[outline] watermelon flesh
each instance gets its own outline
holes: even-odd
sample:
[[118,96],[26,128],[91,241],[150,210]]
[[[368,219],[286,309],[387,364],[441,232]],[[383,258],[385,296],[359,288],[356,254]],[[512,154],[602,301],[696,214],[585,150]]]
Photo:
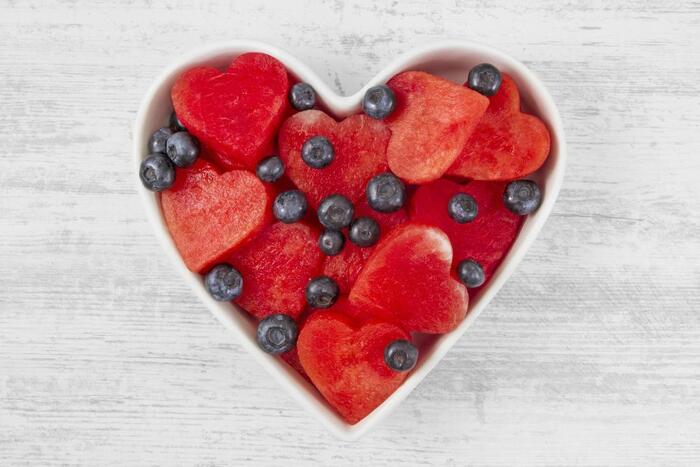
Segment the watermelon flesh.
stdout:
[[289,106],[287,96],[289,81],[285,67],[276,58],[260,53],[247,53],[238,56],[224,72],[212,67],[197,67],[188,70],[178,77],[171,90],[171,97],[176,114],[188,130],[204,144],[211,148],[217,165],[226,171],[241,166],[254,170],[255,163],[270,152],[276,135],[283,118],[287,114]]
[[451,276],[452,248],[448,237],[439,228],[415,223],[408,223],[399,227],[380,242],[362,270],[349,295],[350,303],[359,308],[371,310],[372,318],[401,325],[405,330],[434,334],[447,332],[455,328],[464,318],[468,308],[469,298],[465,287]]
[[384,362],[384,350],[389,343],[398,339],[410,340],[410,336],[396,325],[376,322],[358,325],[345,315],[331,311],[319,311],[312,314],[301,329],[297,344],[297,349],[300,362],[312,382],[324,397],[348,423],[355,424],[371,412],[396,390],[407,376],[408,372],[397,372],[390,369]]
[[490,104],[459,156],[448,170],[447,174],[478,180],[510,180],[523,177],[539,169],[549,155],[551,139],[548,129],[540,119],[532,115],[522,113],[520,109],[520,94],[514,81],[508,74],[502,74],[503,80],[498,92],[490,98]]
[[[324,197],[334,194],[342,194],[354,202],[363,195],[366,183],[375,175],[386,170],[386,148],[390,134],[388,127],[383,123],[361,114],[351,116],[339,123],[320,110],[306,110],[298,113],[287,119],[280,130],[279,143],[280,156],[286,165],[286,173],[295,185],[305,193],[311,206],[316,208]],[[305,141],[315,136],[323,136],[329,139],[333,146],[335,157],[331,164],[322,169],[311,168],[301,158],[301,148]]]
[[236,170],[220,174],[212,164],[200,159],[191,167],[184,169],[177,169],[175,185],[161,194],[161,203],[163,215],[170,234],[187,267],[194,272],[205,273],[211,267],[259,232],[271,220],[270,209],[273,196],[273,192],[249,172]]
[[[454,254],[453,269],[463,259],[473,259],[480,263],[488,281],[509,250],[516,238],[522,222],[522,218],[508,210],[503,203],[503,193],[506,183],[477,181],[461,184],[450,180],[442,179],[418,188],[411,201],[410,209],[412,221],[420,222],[438,227],[447,234],[451,242]],[[456,223],[449,215],[447,208],[450,199],[457,193],[467,193],[477,201],[478,213],[474,221],[463,224]],[[478,289],[470,289],[470,294],[474,294]]]
[[421,71],[407,71],[395,76],[386,84],[394,91],[397,101],[396,109],[388,119],[391,131],[391,137],[387,149],[387,162],[393,173],[410,183],[416,184],[428,182],[440,178],[454,162],[485,111],[489,102],[487,98],[476,92],[439,77]]
[[250,242],[232,254],[227,261],[243,275],[243,293],[235,302],[256,317],[261,319],[273,314],[286,314],[297,319],[306,306],[305,295],[305,288],[310,279],[320,274],[322,255],[317,245],[318,231],[303,223],[286,224],[279,222],[271,225]]

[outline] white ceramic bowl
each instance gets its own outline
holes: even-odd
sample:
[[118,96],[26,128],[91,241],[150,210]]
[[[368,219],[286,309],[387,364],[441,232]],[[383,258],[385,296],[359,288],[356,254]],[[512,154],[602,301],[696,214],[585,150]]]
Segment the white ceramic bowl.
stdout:
[[[465,332],[514,271],[551,212],[562,183],[566,156],[565,138],[559,114],[551,97],[539,79],[520,62],[501,52],[480,44],[458,41],[442,42],[416,49],[392,61],[360,90],[351,96],[338,96],[321,78],[298,59],[279,49],[259,42],[240,40],[210,46],[188,55],[166,69],[157,77],[142,101],[134,126],[133,173],[148,217],[168,257],[201,300],[226,328],[232,331],[238,340],[264,368],[304,407],[324,425],[341,439],[356,440],[390,414],[422,380]],[[239,54],[253,51],[267,53],[279,59],[294,76],[312,85],[324,107],[338,118],[358,112],[361,99],[368,87],[385,82],[396,73],[411,69],[421,69],[463,83],[471,67],[481,62],[489,62],[511,75],[519,86],[524,107],[545,121],[552,134],[551,153],[546,163],[533,177],[543,187],[544,199],[539,211],[527,218],[515,243],[505,259],[481,294],[470,303],[470,310],[465,320],[452,332],[420,342],[421,356],[416,368],[397,391],[367,417],[355,425],[349,425],[327,404],[314,387],[281,360],[263,353],[256,345],[254,321],[231,304],[214,301],[203,288],[201,277],[186,268],[168,232],[161,213],[159,197],[142,186],[138,178],[139,165],[147,153],[147,141],[152,132],[165,125],[171,111],[170,88],[179,74],[192,66],[209,65],[224,68]]]

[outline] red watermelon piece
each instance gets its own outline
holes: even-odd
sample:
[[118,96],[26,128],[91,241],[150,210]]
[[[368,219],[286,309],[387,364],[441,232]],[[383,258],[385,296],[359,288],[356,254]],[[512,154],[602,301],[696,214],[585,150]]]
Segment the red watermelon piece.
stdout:
[[[280,130],[279,139],[280,156],[286,165],[286,173],[296,186],[306,194],[311,205],[315,208],[324,197],[333,194],[342,194],[354,202],[363,195],[367,181],[373,176],[387,169],[386,160],[386,147],[391,133],[385,124],[362,114],[353,115],[339,123],[320,110],[306,110],[298,113],[287,119]],[[314,136],[326,136],[334,146],[335,158],[331,164],[322,169],[311,168],[301,158],[301,148],[305,141]]]
[[191,168],[177,169],[175,185],[161,194],[161,205],[167,227],[187,267],[193,271],[203,273],[257,233],[269,222],[273,193],[252,174],[246,171],[232,171],[220,174],[213,165],[200,159]]
[[247,53],[238,56],[224,72],[212,67],[198,67],[185,71],[176,81],[172,88],[171,95],[174,108],[179,118],[190,132],[211,148],[217,157],[216,163],[226,170],[242,165],[250,169],[254,168],[256,162],[268,153],[280,124],[289,107],[287,96],[289,82],[286,68],[276,59],[263,53]]
[[367,323],[359,326],[345,315],[331,311],[319,311],[312,314],[301,329],[297,343],[300,362],[311,380],[323,396],[339,413],[348,423],[355,424],[369,414],[397,389],[407,376],[409,372],[397,372],[390,369],[384,362],[384,350],[389,343],[398,339],[410,340],[410,336],[398,326],[387,323]]
[[[333,278],[338,284],[342,294],[348,294],[369,257],[376,247],[360,247],[349,241],[346,234],[346,243],[340,254],[326,257],[323,267],[323,274]],[[403,208],[393,213],[381,213],[373,210],[364,198],[356,205],[355,217],[369,216],[379,223],[381,237],[388,235],[395,228],[408,220],[407,210]]]
[[358,308],[371,309],[374,319],[395,323],[410,331],[429,333],[445,333],[455,328],[466,315],[469,300],[466,288],[450,274],[453,256],[450,242],[446,234],[436,227],[413,223],[408,223],[399,227],[380,242],[362,270],[349,295],[350,303]]
[[302,223],[286,224],[279,222],[268,227],[250,242],[232,254],[228,262],[238,270],[243,277],[243,293],[235,302],[254,316],[261,319],[273,314],[287,314],[297,319],[305,307],[305,287],[312,277],[319,275],[322,262],[322,254],[317,245],[318,231]]
[[[442,179],[418,188],[411,201],[411,220],[435,226],[443,230],[450,239],[454,253],[454,268],[462,259],[474,259],[482,265],[487,282],[509,250],[515,239],[522,223],[522,217],[514,214],[506,208],[503,202],[503,194],[506,183],[477,181],[461,184],[446,179]],[[447,208],[450,198],[458,193],[467,193],[477,201],[478,213],[476,219],[470,223],[460,224],[456,222],[449,216]],[[471,289],[472,294],[477,289]]]
[[489,100],[477,92],[428,73],[417,71],[407,71],[394,76],[387,84],[394,91],[397,101],[396,109],[388,120],[392,134],[387,149],[387,160],[390,168],[398,176],[410,183],[418,184],[427,182],[440,178],[451,165],[457,157],[488,106]]
[[545,162],[550,150],[550,134],[547,128],[538,117],[520,112],[520,96],[516,83],[509,75],[503,74],[501,87],[497,93],[491,97],[489,106],[476,128],[452,166],[448,170],[448,174],[479,180],[510,180],[523,177],[535,171]]

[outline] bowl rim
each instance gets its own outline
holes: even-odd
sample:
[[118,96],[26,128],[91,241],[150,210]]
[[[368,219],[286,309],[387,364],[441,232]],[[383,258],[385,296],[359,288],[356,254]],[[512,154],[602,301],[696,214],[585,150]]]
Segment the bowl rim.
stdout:
[[336,436],[345,441],[353,441],[365,434],[396,408],[439,362],[468,329],[514,271],[541,229],[552,210],[562,184],[567,155],[565,135],[560,115],[553,99],[540,79],[524,64],[507,54],[491,47],[474,42],[458,40],[445,40],[415,48],[391,60],[358,90],[347,96],[339,95],[317,74],[300,60],[282,49],[263,42],[251,40],[231,40],[201,47],[184,55],[162,70],[153,81],[141,101],[133,129],[133,170],[136,175],[146,151],[146,142],[153,129],[148,124],[154,109],[156,97],[166,91],[169,96],[170,85],[180,73],[190,67],[228,57],[228,60],[244,52],[264,52],[279,59],[291,73],[312,85],[327,109],[337,119],[356,112],[366,89],[376,84],[385,82],[392,76],[440,54],[464,53],[488,57],[488,61],[505,65],[521,88],[523,79],[540,110],[538,114],[548,125],[552,138],[552,149],[547,162],[548,168],[543,180],[546,184],[542,204],[536,213],[528,217],[515,242],[488,284],[470,307],[467,316],[457,328],[439,337],[427,356],[396,391],[364,419],[353,425],[346,423],[320,396],[315,388],[293,370],[278,359],[262,352],[245,329],[247,319],[234,305],[215,301],[205,291],[200,277],[186,268],[164,223],[157,195],[143,187],[137,175],[134,180],[147,216],[155,234],[172,263],[202,302],[217,319],[236,336],[237,340],[251,355],[303,407]]

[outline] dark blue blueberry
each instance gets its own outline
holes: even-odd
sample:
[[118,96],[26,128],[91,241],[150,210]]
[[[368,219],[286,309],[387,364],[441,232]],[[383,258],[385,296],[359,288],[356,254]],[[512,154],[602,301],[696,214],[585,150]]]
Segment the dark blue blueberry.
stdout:
[[258,344],[261,349],[267,353],[272,354],[279,354],[287,352],[293,349],[296,343],[298,334],[298,329],[296,323],[290,316],[282,314],[275,314],[267,317],[260,322],[257,329],[256,338]]
[[342,251],[345,241],[345,236],[339,231],[326,229],[319,237],[318,243],[321,251],[328,256],[334,256],[338,254]]
[[305,195],[300,190],[291,190],[280,193],[275,199],[273,205],[273,214],[278,220],[284,223],[293,223],[302,219],[306,214],[308,205]]
[[387,85],[378,85],[372,87],[367,90],[362,101],[362,108],[365,114],[374,119],[383,119],[392,113],[396,105],[396,99],[392,90]]
[[497,68],[488,63],[482,63],[472,68],[469,73],[467,83],[468,87],[486,96],[491,96],[495,94],[500,87],[502,80],[501,74]]
[[312,279],[308,284],[305,291],[306,300],[308,305],[313,308],[329,308],[336,302],[339,295],[339,288],[336,282],[328,276],[319,276]]
[[243,287],[243,279],[239,271],[227,264],[223,263],[215,266],[206,274],[204,280],[205,288],[214,299],[220,301],[230,301],[236,299],[241,295]]
[[321,169],[329,165],[335,157],[333,145],[325,136],[316,136],[309,139],[302,145],[301,156],[304,162],[309,166],[316,169]]
[[378,242],[380,234],[380,226],[375,220],[369,217],[359,217],[351,223],[349,231],[349,239],[358,246],[363,247],[370,247]]
[[540,207],[542,200],[541,192],[538,186],[534,181],[528,180],[517,180],[509,183],[506,188],[503,197],[504,203],[507,208],[514,213],[520,215],[527,215],[535,211]]
[[198,157],[200,148],[197,139],[192,136],[183,130],[174,134],[168,138],[166,146],[168,156],[176,166],[183,168],[191,166]]
[[366,196],[368,203],[374,210],[385,213],[394,212],[402,208],[406,200],[406,191],[404,183],[397,177],[389,172],[385,172],[376,176],[371,179],[366,188]]
[[173,131],[169,128],[165,127],[157,130],[153,133],[149,139],[148,144],[148,149],[150,153],[166,153],[166,143],[169,137],[173,135]]
[[451,198],[448,203],[448,213],[454,221],[461,224],[471,222],[477,217],[478,211],[477,201],[470,195],[463,193],[458,193]]
[[483,285],[485,278],[484,272],[482,266],[476,261],[472,259],[468,259],[460,262],[457,267],[457,275],[460,281],[468,288],[475,288]]
[[256,167],[256,173],[259,179],[265,182],[269,182],[271,183],[276,181],[283,176],[285,169],[284,164],[279,156],[270,156],[259,161]]
[[141,163],[140,170],[140,178],[144,186],[151,191],[159,192],[171,187],[175,180],[175,168],[167,156],[159,153],[151,154]]
[[314,107],[316,100],[316,95],[314,89],[307,83],[300,82],[293,85],[289,93],[289,98],[290,102],[295,109],[301,111],[310,109]]
[[323,226],[330,229],[339,230],[350,225],[354,214],[354,208],[352,202],[344,196],[338,194],[334,194],[327,197],[322,200],[318,208],[317,213],[319,221]]
[[169,121],[170,128],[174,131],[172,132],[186,131],[186,129],[182,122],[179,119],[174,111],[173,111],[170,116]]
[[384,352],[384,358],[385,362],[389,368],[395,371],[400,372],[410,371],[416,365],[418,358],[419,351],[411,342],[404,340],[394,340],[387,345]]

